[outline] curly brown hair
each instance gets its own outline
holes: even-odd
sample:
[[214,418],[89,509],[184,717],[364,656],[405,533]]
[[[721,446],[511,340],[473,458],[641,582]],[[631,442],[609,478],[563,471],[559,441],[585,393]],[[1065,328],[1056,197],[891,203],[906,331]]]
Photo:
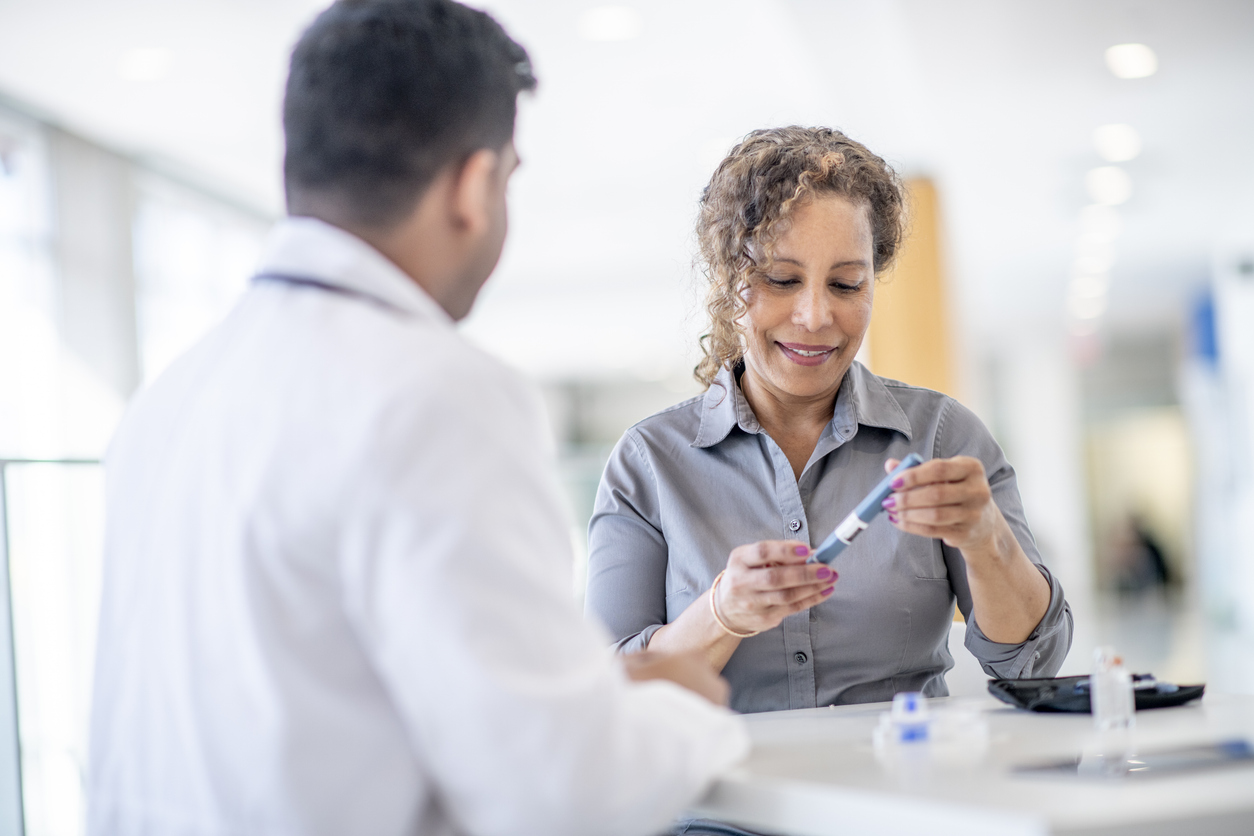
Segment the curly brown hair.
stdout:
[[744,291],[753,275],[770,270],[773,243],[784,230],[793,208],[820,193],[834,193],[868,205],[874,246],[873,266],[876,277],[891,265],[904,235],[904,192],[899,178],[888,164],[861,144],[832,128],[792,126],[758,130],[747,135],[718,166],[700,199],[697,226],[700,268],[708,282],[707,309],[711,322],[710,331],[699,340],[704,356],[693,375],[708,388],[721,368],[733,366],[742,359],[744,351],[737,322],[745,313]]

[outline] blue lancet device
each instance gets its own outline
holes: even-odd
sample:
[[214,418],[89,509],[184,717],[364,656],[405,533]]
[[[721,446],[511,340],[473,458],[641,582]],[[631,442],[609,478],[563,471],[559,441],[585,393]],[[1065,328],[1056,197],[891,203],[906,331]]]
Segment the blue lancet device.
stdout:
[[859,533],[867,528],[870,522],[883,510],[882,503],[892,492],[892,484],[895,479],[908,469],[923,463],[923,459],[912,452],[904,458],[895,469],[888,474],[823,542],[810,556],[808,563],[818,562],[829,564],[848,546]]

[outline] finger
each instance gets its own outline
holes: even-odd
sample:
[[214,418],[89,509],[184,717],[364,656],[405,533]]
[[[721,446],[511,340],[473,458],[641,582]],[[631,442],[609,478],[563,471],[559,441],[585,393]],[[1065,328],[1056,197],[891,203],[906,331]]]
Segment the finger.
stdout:
[[803,598],[786,607],[776,609],[770,613],[772,617],[779,617],[781,621],[786,616],[807,610],[827,600],[834,590],[834,586],[830,586]]
[[782,606],[790,606],[799,601],[812,597],[824,588],[832,587],[839,577],[836,573],[832,573],[831,577],[813,584],[808,584],[791,588],[765,591],[758,594],[755,602],[769,609]]
[[893,487],[894,491],[907,490],[923,485],[941,482],[958,482],[978,474],[983,476],[983,467],[979,460],[970,457],[960,456],[947,459],[934,459],[907,470],[894,480]]
[[907,521],[890,515],[889,520],[896,528],[905,533],[933,539],[960,539],[969,529],[969,525],[938,525]]
[[904,509],[965,504],[976,497],[977,491],[963,483],[935,483],[897,492],[889,496],[881,504],[886,511],[899,511]]
[[817,584],[829,583],[836,573],[829,567],[818,563],[798,566],[772,566],[750,570],[749,576],[746,580],[749,587],[760,592],[789,589]]
[[894,511],[890,521],[894,517],[901,523],[940,526],[969,526],[978,521],[978,515],[965,505],[946,506],[910,509],[902,511]]
[[748,568],[753,568],[779,564],[804,564],[810,555],[810,548],[805,542],[789,540],[787,541],[762,541],[735,548],[729,557],[729,565],[733,560]]
[[890,473],[900,464],[900,460],[891,458],[886,460],[884,464],[884,468],[886,473]]

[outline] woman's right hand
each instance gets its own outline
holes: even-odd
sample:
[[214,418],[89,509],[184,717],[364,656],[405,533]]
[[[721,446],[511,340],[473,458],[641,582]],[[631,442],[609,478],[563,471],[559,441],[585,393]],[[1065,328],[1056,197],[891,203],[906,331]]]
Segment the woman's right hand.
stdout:
[[736,548],[730,554],[722,581],[718,583],[713,602],[718,615],[729,628],[737,632],[758,632],[773,628],[789,615],[805,610],[829,598],[839,574],[822,563],[806,564],[810,551],[807,544],[797,541],[761,541]]

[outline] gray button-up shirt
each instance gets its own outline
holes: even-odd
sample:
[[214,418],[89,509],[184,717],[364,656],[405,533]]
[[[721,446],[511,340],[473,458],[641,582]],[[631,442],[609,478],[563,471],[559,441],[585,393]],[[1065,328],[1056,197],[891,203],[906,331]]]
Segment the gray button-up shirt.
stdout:
[[884,460],[916,452],[925,459],[968,455],[982,460],[996,502],[1024,550],[1051,585],[1051,604],[1026,642],[1006,645],[988,640],[971,615],[972,603],[962,553],[942,542],[900,532],[884,519],[876,519],[832,565],[841,575],[829,599],[740,644],[723,671],[732,688],[732,708],[749,712],[888,700],[897,692],[916,689],[934,697],[948,694],[943,674],[953,665],[947,642],[955,602],[967,620],[966,645],[992,677],[1053,676],[1071,646],[1072,617],[1060,584],[1043,564],[1025,519],[1014,473],[995,440],[976,416],[949,396],[875,376],[855,361],[841,384],[831,421],[798,480],[781,448],[764,432],[730,372],[725,370],[705,394],[654,415],[628,430],[611,455],[600,486],[589,532],[590,561],[586,608],[605,623],[624,652],[643,649],[655,631],[676,618],[710,586],[734,547],[761,540],[795,539],[818,545],[881,478]]

